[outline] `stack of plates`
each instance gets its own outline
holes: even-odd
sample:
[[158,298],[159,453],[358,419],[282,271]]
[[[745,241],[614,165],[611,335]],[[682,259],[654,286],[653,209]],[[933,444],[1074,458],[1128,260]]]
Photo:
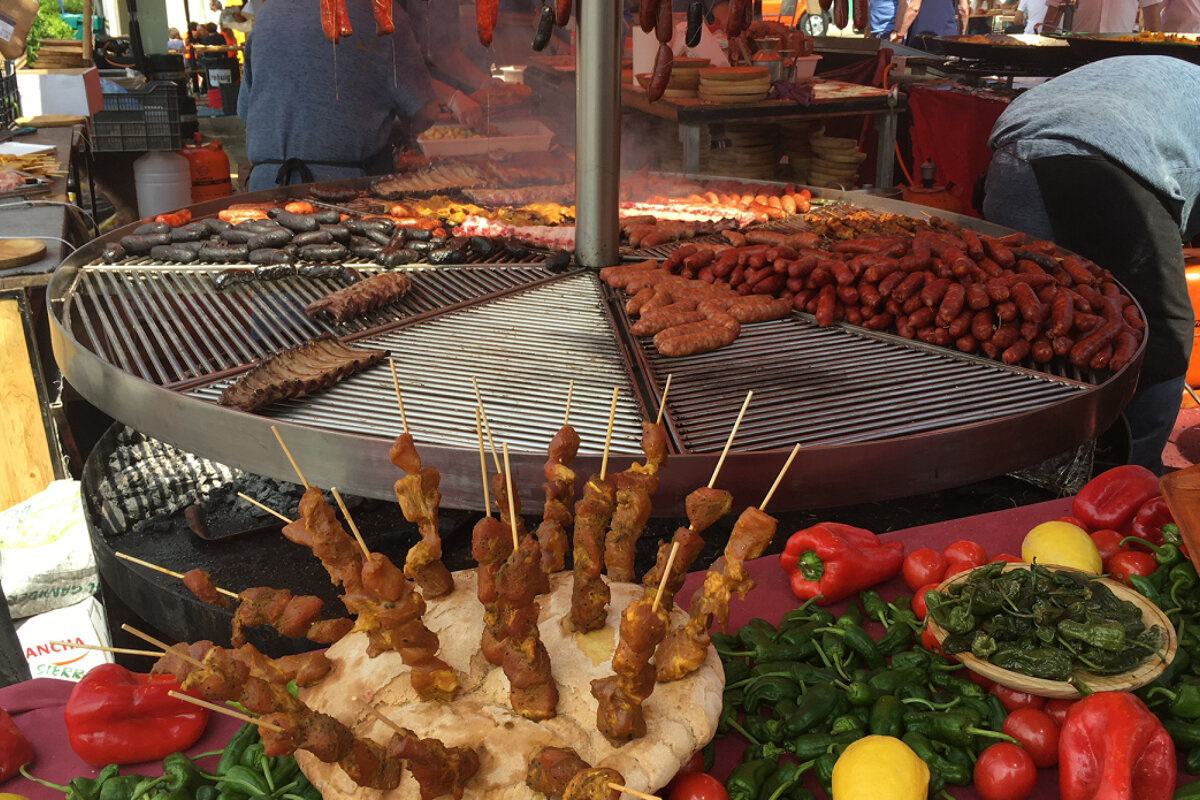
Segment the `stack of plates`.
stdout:
[[814,135],[808,140],[813,153],[813,158],[809,168],[808,181],[811,185],[833,187],[853,188],[857,185],[859,165],[867,156],[858,150],[857,139],[829,137],[821,135]]
[[722,127],[722,137],[725,142],[725,147],[713,149],[712,142],[713,136],[708,128],[704,129],[701,138],[701,168],[705,173],[767,180],[775,179],[782,153],[779,144],[779,133],[777,124],[727,124]]
[[770,76],[766,67],[739,67],[717,68],[700,68],[698,86],[700,99],[714,103],[729,104],[757,102],[765,99],[770,88]]
[[808,183],[808,175],[814,156],[810,143],[810,138],[823,136],[825,127],[814,121],[797,120],[784,122],[779,124],[781,144],[783,152],[787,157],[792,180],[803,183]]

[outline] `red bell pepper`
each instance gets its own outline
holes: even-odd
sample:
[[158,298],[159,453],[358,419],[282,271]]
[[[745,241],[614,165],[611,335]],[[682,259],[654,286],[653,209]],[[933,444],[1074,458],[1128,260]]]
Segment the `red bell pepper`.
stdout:
[[89,670],[71,691],[64,713],[69,744],[78,756],[91,765],[124,764],[158,760],[171,753],[185,750],[200,738],[208,721],[209,710],[170,696],[169,692],[181,688],[172,676],[134,673],[116,664],[103,664]]
[[875,534],[867,530],[833,522],[823,522],[795,533],[789,538],[780,557],[780,564],[789,575],[792,590],[799,599],[806,600],[819,596],[817,605],[829,605],[894,576],[899,572],[904,558],[904,548],[901,542],[880,543]]
[[1166,500],[1161,494],[1147,500],[1141,505],[1135,514],[1129,528],[1129,534],[1148,541],[1155,545],[1163,544],[1162,525],[1174,523],[1174,519]]
[[1061,800],[1169,800],[1174,792],[1176,777],[1176,759],[1174,743],[1158,718],[1134,695],[1124,692],[1096,692],[1071,705],[1061,729],[1059,743],[1059,785]]
[[0,783],[16,775],[20,767],[32,761],[34,756],[33,748],[31,744],[6,711],[0,708]]
[[1111,529],[1123,532],[1140,507],[1148,500],[1161,494],[1157,476],[1146,468],[1136,465],[1123,465],[1103,472],[1084,485],[1074,499],[1071,514],[1083,522],[1085,530]]

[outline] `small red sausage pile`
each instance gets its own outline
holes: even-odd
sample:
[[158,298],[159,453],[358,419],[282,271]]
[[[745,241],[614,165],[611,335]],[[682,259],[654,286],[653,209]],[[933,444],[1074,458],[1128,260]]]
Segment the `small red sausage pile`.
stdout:
[[[876,236],[833,241],[814,233],[747,232],[748,246],[689,244],[678,248],[661,266],[656,280],[645,264],[615,268],[603,279],[633,295],[629,311],[636,314],[653,296],[666,292],[671,307],[678,280],[720,286],[722,293],[785,300],[796,310],[811,313],[822,327],[838,320],[969,353],[979,352],[1013,365],[1031,358],[1035,364],[1046,364],[1059,355],[1080,368],[1119,371],[1135,354],[1146,328],[1135,304],[1121,290],[1110,273],[1078,255],[1058,256],[1052,242],[1028,241],[1023,233],[994,238],[942,222],[940,227],[908,235]],[[673,314],[698,313],[701,309],[668,308]]]

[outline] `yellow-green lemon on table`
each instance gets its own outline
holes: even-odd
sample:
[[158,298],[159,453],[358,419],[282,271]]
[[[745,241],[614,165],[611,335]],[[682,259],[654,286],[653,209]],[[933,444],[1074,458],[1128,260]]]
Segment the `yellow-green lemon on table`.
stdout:
[[869,735],[850,744],[837,760],[832,773],[833,800],[923,800],[927,797],[930,774],[927,766],[908,745],[895,737],[876,735]]
[[1022,543],[1021,554],[1022,560],[1047,565],[1056,565],[1070,567],[1095,574],[1102,573],[1102,561],[1098,549],[1088,534],[1081,528],[1071,523],[1060,521],[1050,521],[1038,525],[1028,532]]

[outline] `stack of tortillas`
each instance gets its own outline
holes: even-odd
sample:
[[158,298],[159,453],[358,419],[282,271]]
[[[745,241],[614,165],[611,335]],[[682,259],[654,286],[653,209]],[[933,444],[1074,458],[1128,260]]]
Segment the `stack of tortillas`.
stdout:
[[774,124],[744,123],[702,128],[701,143],[701,169],[708,174],[735,176],[760,179],[774,179],[782,155],[779,143],[778,127]]
[[867,156],[858,150],[857,140],[850,138],[827,137],[823,135],[814,135],[808,140],[813,153],[813,158],[809,168],[808,182],[812,185],[821,186],[851,188],[857,185],[859,165]]
[[704,68],[699,70],[699,98],[708,102],[726,104],[757,102],[766,99],[771,83],[769,72],[765,67],[756,67],[743,66],[722,68]]
[[810,137],[824,135],[824,127],[815,121],[796,120],[779,123],[780,137],[783,152],[787,157],[791,178],[796,181],[804,183],[808,182],[808,175],[814,156],[810,143]]

